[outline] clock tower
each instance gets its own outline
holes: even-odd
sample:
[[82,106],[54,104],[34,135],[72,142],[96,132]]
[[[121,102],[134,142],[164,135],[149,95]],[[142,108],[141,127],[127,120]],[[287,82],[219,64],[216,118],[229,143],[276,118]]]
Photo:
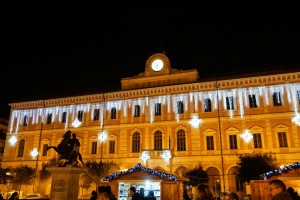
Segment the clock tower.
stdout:
[[155,54],[154,54],[147,59],[145,67],[145,75],[148,76],[158,76],[170,74],[171,70],[171,65],[169,59],[165,54],[161,53],[157,53]]
[[197,82],[198,78],[198,72],[196,69],[190,70],[180,70],[173,68],[171,68],[171,64],[169,58],[163,53],[157,53],[150,56],[147,60],[145,66],[145,72],[141,73],[136,76],[128,78],[121,78],[121,86],[122,90],[136,89],[141,88],[146,88],[164,86],[177,84],[192,83]]

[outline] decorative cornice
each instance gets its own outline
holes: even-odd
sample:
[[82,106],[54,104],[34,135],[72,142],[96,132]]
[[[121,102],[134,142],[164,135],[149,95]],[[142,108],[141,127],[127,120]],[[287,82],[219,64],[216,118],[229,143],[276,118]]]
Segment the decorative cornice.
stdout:
[[14,103],[9,104],[12,109],[23,109],[48,107],[69,105],[74,104],[98,103],[106,101],[110,101],[126,99],[132,99],[144,97],[159,96],[169,94],[179,94],[192,92],[196,92],[211,91],[216,89],[216,84],[218,85],[218,89],[222,89],[243,88],[259,86],[268,86],[280,84],[291,83],[300,83],[300,71],[295,73],[281,74],[274,75],[253,77],[237,79],[202,82],[174,85],[158,87],[141,89],[137,89],[124,91],[113,92],[98,94],[80,96],[52,99],[33,101]]

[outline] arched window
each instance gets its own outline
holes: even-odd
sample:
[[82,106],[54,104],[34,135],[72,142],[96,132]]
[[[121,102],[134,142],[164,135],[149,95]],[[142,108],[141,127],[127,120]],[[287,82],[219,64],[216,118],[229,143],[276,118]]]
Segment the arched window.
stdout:
[[161,131],[156,131],[154,135],[154,150],[162,150],[162,135]]
[[186,151],[186,140],[185,131],[182,129],[181,129],[177,131],[177,151]]
[[19,143],[18,156],[19,157],[23,157],[24,153],[25,145],[25,140],[23,139],[21,139]]
[[132,137],[132,153],[135,153],[140,152],[140,134],[137,132],[135,132]]

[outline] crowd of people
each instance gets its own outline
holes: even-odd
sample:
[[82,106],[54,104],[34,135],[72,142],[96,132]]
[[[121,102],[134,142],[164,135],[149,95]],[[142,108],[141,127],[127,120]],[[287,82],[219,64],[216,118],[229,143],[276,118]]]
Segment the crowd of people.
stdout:
[[[281,180],[277,179],[269,182],[268,190],[270,195],[270,200],[300,200],[300,196],[298,194],[292,187],[286,188],[285,184]],[[186,200],[211,200],[218,199],[239,200],[239,197],[236,195],[231,195],[235,193],[230,193],[229,195],[225,195],[219,196],[216,198],[214,197],[212,192],[208,186],[204,184],[199,184],[195,189],[195,191],[192,198],[188,195],[186,189],[183,193],[183,199]]]
[[130,187],[129,190],[129,195],[131,198],[131,200],[156,200],[156,198],[154,194],[154,191],[150,190],[149,190],[147,195],[145,197],[145,190],[144,188],[140,188],[140,190],[138,193],[135,187]]
[[[91,194],[90,200],[117,200],[116,196],[112,193],[111,188],[110,186],[99,186],[98,189],[98,194],[94,189]],[[139,192],[137,191],[136,187],[130,187],[128,191],[129,196],[131,200],[156,200],[156,198],[153,191],[151,189],[145,197],[145,192],[144,188],[141,188]]]
[[[269,182],[268,188],[267,188],[270,195],[270,200],[300,200],[298,193],[294,191],[293,187],[286,188],[285,184],[281,180],[277,179]],[[186,190],[184,190],[183,195],[183,200],[212,200],[216,199],[213,194],[210,188],[205,184],[199,184],[195,189],[195,191],[192,198],[188,195]],[[98,195],[96,191],[93,191],[90,200],[117,200],[116,196],[112,192],[110,186],[98,186]],[[145,189],[141,188],[137,191],[136,187],[129,187],[129,196],[131,200],[157,200],[152,190],[148,191],[148,195],[145,195]],[[240,200],[237,195],[231,195],[225,196],[223,197],[218,196],[217,200],[218,199]]]

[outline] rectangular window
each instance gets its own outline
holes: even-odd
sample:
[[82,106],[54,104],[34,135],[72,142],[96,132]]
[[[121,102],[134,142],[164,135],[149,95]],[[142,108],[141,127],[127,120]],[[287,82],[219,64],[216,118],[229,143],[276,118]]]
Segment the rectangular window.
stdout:
[[99,112],[100,114],[99,109],[94,109],[94,113],[93,120],[95,121],[99,120]]
[[282,105],[280,92],[274,92],[273,95],[273,102],[274,106],[281,106]]
[[250,108],[257,108],[256,96],[253,94],[251,95],[249,95],[249,102]]
[[234,103],[232,95],[231,97],[226,97],[226,109],[229,110],[234,110]]
[[48,113],[47,116],[47,124],[51,124],[52,120],[52,113]]
[[79,110],[78,113],[78,117],[77,118],[79,122],[82,122],[83,116],[83,110]]
[[237,149],[237,136],[235,135],[229,135],[230,149]]
[[44,144],[43,147],[42,156],[47,156],[47,150],[48,144]]
[[109,152],[110,154],[114,154],[115,152],[115,141],[109,141]]
[[67,112],[63,112],[62,117],[62,123],[66,123],[67,119]]
[[27,126],[28,124],[28,116],[26,114],[24,117],[23,126]]
[[212,111],[211,106],[211,99],[207,98],[208,99],[204,99],[204,112],[211,112]]
[[287,141],[286,132],[278,132],[278,136],[279,146],[282,147],[288,147]]
[[116,107],[112,107],[114,108],[111,108],[111,119],[116,119]]
[[206,136],[207,150],[214,150],[214,143],[213,136]]
[[156,103],[155,106],[155,116],[160,116],[161,114],[161,103]]
[[258,134],[253,134],[253,136],[254,148],[262,148],[261,134],[257,133]]
[[96,154],[97,152],[97,142],[92,142],[91,154]]
[[297,91],[298,103],[299,105],[300,103],[300,91]]
[[178,114],[183,114],[184,112],[184,105],[183,101],[177,101],[177,110]]
[[135,105],[134,108],[134,117],[139,117],[140,115],[140,106],[139,105]]

